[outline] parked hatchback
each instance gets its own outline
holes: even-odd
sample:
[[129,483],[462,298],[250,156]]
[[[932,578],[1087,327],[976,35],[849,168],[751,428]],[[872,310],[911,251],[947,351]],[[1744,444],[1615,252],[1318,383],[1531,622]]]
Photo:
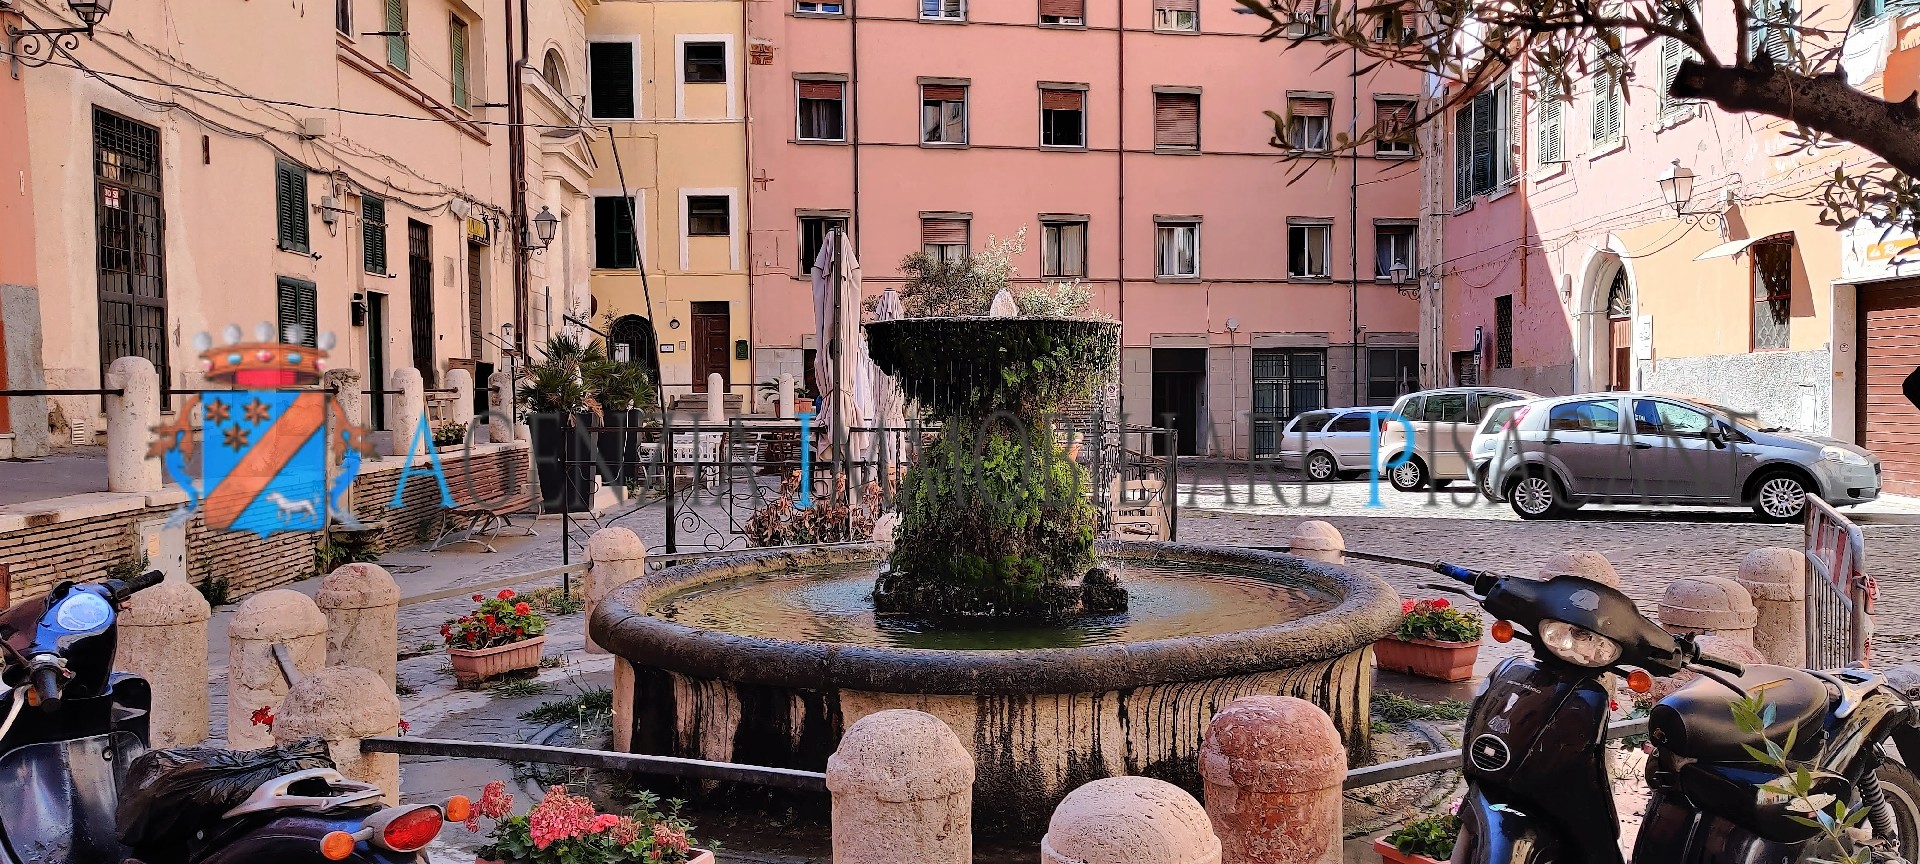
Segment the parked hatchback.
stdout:
[[1516,422],[1530,401],[1524,400],[1498,404],[1485,411],[1483,419],[1472,440],[1470,452],[1471,474],[1483,494],[1490,499],[1500,500],[1495,491],[1500,488],[1503,478],[1493,474],[1501,447],[1510,436],[1506,434]]
[[1508,402],[1538,398],[1537,394],[1509,388],[1465,387],[1424,391],[1402,396],[1392,410],[1409,421],[1415,435],[1411,457],[1389,469],[1384,466],[1400,461],[1399,456],[1409,449],[1406,431],[1398,421],[1385,422],[1380,447],[1383,468],[1395,490],[1414,491],[1430,485],[1441,489],[1453,481],[1473,477],[1470,450],[1478,426],[1492,407]]
[[1276,457],[1280,467],[1302,471],[1310,481],[1324,482],[1367,470],[1372,441],[1371,427],[1375,417],[1388,409],[1357,407],[1307,412],[1296,417],[1285,427]]
[[1489,470],[1500,496],[1523,518],[1551,517],[1593,501],[1617,503],[1750,506],[1764,519],[1784,522],[1803,518],[1808,494],[1834,505],[1859,504],[1879,497],[1881,462],[1863,448],[1828,438],[1794,434],[1785,429],[1761,427],[1720,406],[1665,394],[1628,392],[1542,399],[1522,407],[1494,452],[1499,464]]

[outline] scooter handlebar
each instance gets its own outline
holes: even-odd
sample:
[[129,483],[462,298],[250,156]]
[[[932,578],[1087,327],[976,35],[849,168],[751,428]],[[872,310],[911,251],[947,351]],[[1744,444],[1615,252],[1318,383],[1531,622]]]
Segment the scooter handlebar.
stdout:
[[60,686],[60,671],[58,667],[45,664],[34,669],[31,675],[31,681],[38,700],[39,707],[43,710],[51,711],[57,708],[61,699]]
[[1699,665],[1729,673],[1737,677],[1745,675],[1745,668],[1743,664],[1737,661],[1719,657],[1703,652],[1697,652],[1693,661]]
[[123,601],[142,590],[156,586],[164,580],[164,574],[159,571],[149,571],[124,581],[114,589],[115,601]]

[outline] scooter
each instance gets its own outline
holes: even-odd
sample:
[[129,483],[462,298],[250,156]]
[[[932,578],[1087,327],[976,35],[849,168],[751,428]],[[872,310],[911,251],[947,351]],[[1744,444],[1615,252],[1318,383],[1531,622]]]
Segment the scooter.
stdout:
[[[1858,668],[1824,672],[1739,663],[1704,652],[1691,637],[1671,635],[1641,614],[1632,599],[1604,584],[1566,574],[1546,581],[1496,575],[1447,564],[1430,568],[1469,587],[1438,586],[1473,598],[1498,620],[1492,629],[1495,639],[1523,638],[1534,651],[1502,661],[1473,700],[1463,740],[1466,792],[1459,809],[1460,831],[1451,864],[1624,864],[1604,741],[1612,697],[1602,682],[1609,673],[1622,674],[1635,692],[1648,692],[1653,678],[1690,670],[1698,676],[1651,708],[1648,736],[1654,748],[1646,771],[1651,793],[1631,859],[1636,864],[1783,864],[1832,859],[1840,852],[1821,830],[1798,820],[1788,797],[1762,789],[1780,773],[1754,758],[1746,748],[1790,747],[1786,757],[1820,777],[1814,791],[1868,809],[1862,840],[1876,862],[1920,861],[1920,782],[1906,765],[1920,765],[1920,727],[1912,692],[1893,685],[1880,673]],[[1771,709],[1759,733],[1744,732],[1733,719],[1732,702],[1749,694],[1760,696]],[[1881,745],[1891,739],[1906,766],[1886,757]]]
[[[383,807],[379,788],[346,780],[325,763],[242,788],[164,801],[170,833],[135,838],[124,846],[119,824],[128,814],[121,801],[129,774],[174,780],[169,789],[191,788],[207,771],[191,757],[207,750],[147,751],[151,689],[143,678],[113,671],[118,610],[131,595],[161,582],[162,573],[151,572],[129,579],[92,584],[60,583],[45,595],[0,613],[0,780],[0,864],[194,864],[371,862],[405,864],[425,859],[417,853],[436,837],[445,819],[464,820],[471,805],[462,797],[446,804]],[[164,768],[134,764],[142,757],[182,756]],[[248,755],[216,751],[228,766],[246,763]]]

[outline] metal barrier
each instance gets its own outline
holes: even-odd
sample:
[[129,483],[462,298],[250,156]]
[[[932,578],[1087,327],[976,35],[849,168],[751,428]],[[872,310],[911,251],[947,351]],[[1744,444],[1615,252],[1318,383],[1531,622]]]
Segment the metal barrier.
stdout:
[[[1457,749],[1348,770],[1343,789],[1351,790],[1426,774],[1457,770],[1462,767],[1462,751]],[[1604,740],[1611,740],[1645,734],[1648,728],[1648,719],[1643,717],[1609,723]]]
[[1810,495],[1806,499],[1804,552],[1807,562],[1806,614],[1807,618],[1807,666],[1816,669],[1834,669],[1870,663],[1871,605],[1878,588],[1865,571],[1864,538],[1859,528],[1829,505]]
[[361,740],[361,752],[407,755],[489,759],[508,762],[562,765],[639,773],[693,780],[736,782],[808,792],[826,792],[826,774],[817,772],[662,756],[528,744],[510,744],[410,737],[375,737]]

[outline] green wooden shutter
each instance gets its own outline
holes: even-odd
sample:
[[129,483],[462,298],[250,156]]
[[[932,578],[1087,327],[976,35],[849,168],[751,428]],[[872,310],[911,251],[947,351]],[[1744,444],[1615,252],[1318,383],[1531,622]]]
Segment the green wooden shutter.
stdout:
[[387,245],[384,200],[373,196],[362,196],[362,229],[364,269],[368,272],[383,275],[387,274]]
[[[388,63],[395,68],[405,72],[409,69],[409,38],[404,35],[388,35],[387,39]],[[385,30],[391,33],[403,33],[407,28],[407,15],[406,0],[385,0]]]
[[1494,187],[1494,155],[1495,93],[1490,89],[1477,94],[1473,101],[1473,149],[1472,156],[1473,168],[1472,187],[1475,194],[1486,193]]
[[597,42],[589,44],[590,109],[592,116],[603,118],[636,118],[634,87],[634,47],[631,43],[617,42]]
[[1596,148],[1618,141],[1620,122],[1619,102],[1620,98],[1618,76],[1610,61],[1603,60],[1593,77],[1593,90],[1591,128],[1591,141]]
[[1550,73],[1543,76],[1539,85],[1538,127],[1539,137],[1536,149],[1536,164],[1541,165],[1564,163],[1563,102],[1558,77]]
[[294,163],[281,162],[276,165],[276,201],[279,248],[302,253],[310,253],[307,175],[305,167]]
[[317,346],[317,289],[313,283],[281,276],[277,281],[277,307],[280,338],[285,339],[290,326],[298,325],[303,329],[297,344],[309,347]]
[[450,50],[452,95],[454,105],[463,109],[470,107],[468,59],[468,23],[455,15],[450,21]]
[[1469,202],[1473,194],[1472,181],[1472,113],[1473,102],[1470,100],[1456,110],[1454,130],[1455,138],[1455,155],[1456,207],[1464,206]]

